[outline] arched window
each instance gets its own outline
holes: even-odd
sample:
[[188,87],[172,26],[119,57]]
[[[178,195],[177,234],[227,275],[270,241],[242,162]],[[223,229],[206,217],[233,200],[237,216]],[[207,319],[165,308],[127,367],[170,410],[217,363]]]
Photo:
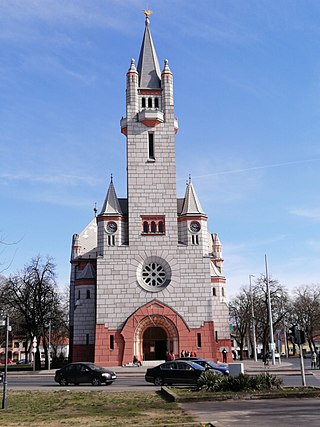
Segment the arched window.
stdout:
[[158,224],[158,231],[159,233],[163,233],[164,231],[164,225],[162,221],[161,220]]
[[144,233],[148,233],[149,231],[149,225],[147,221],[144,221],[143,224],[143,231]]
[[142,101],[142,108],[145,108],[146,106],[146,100],[143,96]]
[[156,233],[156,224],[153,220],[151,223],[151,231],[152,233]]
[[148,98],[148,107],[151,108],[152,108],[152,98]]
[[155,108],[159,108],[159,99],[157,98],[154,99],[155,104]]

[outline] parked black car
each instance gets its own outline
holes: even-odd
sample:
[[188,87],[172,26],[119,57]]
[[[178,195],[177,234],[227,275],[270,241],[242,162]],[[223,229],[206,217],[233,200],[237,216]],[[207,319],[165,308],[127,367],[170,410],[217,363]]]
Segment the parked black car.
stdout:
[[212,361],[201,358],[193,357],[186,357],[188,358],[175,359],[178,360],[183,360],[192,361],[202,366],[206,369],[208,369],[216,371],[217,373],[221,373],[225,375],[229,375],[229,368],[227,364],[220,363],[216,363]]
[[145,376],[145,380],[148,382],[151,382],[158,386],[161,386],[165,384],[196,384],[199,377],[205,370],[203,367],[191,361],[184,361],[172,361],[164,363],[152,368],[147,369]]
[[115,373],[102,367],[101,367],[89,362],[76,362],[67,365],[64,367],[56,371],[54,380],[61,385],[67,385],[70,383],[77,385],[81,383],[90,383],[96,386],[100,385],[104,383],[109,386],[116,378]]

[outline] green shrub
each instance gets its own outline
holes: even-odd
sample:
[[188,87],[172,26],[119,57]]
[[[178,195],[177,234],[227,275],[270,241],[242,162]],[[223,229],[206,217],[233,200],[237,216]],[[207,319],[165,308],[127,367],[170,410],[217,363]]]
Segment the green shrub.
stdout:
[[207,370],[203,372],[198,380],[198,390],[202,389],[210,391],[220,391],[222,386],[221,384],[224,378],[224,376],[216,373],[211,370]]
[[208,370],[201,375],[198,381],[198,390],[215,391],[230,391],[237,392],[255,390],[262,390],[279,389],[282,385],[282,379],[276,377],[268,373],[264,374],[260,374],[256,376],[252,376],[241,374],[235,377],[220,375]]

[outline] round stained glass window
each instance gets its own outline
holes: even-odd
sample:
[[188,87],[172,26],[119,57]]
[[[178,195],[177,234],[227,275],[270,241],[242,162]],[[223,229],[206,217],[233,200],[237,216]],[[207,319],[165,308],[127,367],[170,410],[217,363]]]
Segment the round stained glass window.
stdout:
[[170,283],[171,279],[171,269],[168,263],[163,259],[159,257],[153,257],[146,259],[144,263],[139,266],[137,270],[137,280],[141,287],[148,291],[153,292],[158,292],[162,290]]
[[142,278],[144,282],[147,286],[158,287],[162,287],[166,280],[166,274],[164,269],[161,265],[154,262],[145,266],[142,272]]

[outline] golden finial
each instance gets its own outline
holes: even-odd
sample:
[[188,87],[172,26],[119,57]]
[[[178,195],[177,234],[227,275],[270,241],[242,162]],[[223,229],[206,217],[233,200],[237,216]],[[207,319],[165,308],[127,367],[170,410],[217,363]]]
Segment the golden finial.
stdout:
[[146,21],[149,21],[149,17],[152,13],[152,11],[148,9],[143,11],[145,12],[144,13],[146,17]]

